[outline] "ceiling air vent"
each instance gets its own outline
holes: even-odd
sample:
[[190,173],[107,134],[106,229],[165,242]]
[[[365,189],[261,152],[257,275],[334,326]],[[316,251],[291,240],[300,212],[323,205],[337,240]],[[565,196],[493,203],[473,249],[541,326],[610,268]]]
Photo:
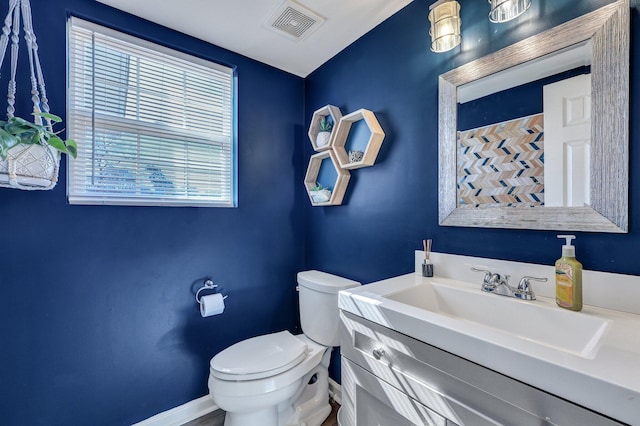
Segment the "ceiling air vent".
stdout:
[[297,42],[307,37],[323,23],[325,19],[306,8],[290,0],[286,0],[276,9],[265,23],[266,27]]

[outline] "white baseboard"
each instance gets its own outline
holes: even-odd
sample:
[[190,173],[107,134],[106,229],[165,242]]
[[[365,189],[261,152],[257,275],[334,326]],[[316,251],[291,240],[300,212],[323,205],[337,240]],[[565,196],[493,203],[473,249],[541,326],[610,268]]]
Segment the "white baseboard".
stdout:
[[330,378],[328,379],[329,385],[329,396],[335,401],[339,404],[342,405],[342,400],[341,385],[337,383],[337,382]]
[[131,426],[179,426],[203,416],[219,409],[214,403],[208,394],[202,397],[156,415]]

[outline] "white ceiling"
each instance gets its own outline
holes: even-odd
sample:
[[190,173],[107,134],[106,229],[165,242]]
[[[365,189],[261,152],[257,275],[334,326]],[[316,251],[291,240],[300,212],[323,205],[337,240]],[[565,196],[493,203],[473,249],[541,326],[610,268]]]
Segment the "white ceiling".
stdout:
[[151,21],[203,40],[299,76],[305,77],[360,37],[411,2],[413,0],[295,0],[299,4],[325,19],[324,23],[303,40],[296,41],[268,29],[264,24],[278,7],[282,4],[282,0],[96,0]]

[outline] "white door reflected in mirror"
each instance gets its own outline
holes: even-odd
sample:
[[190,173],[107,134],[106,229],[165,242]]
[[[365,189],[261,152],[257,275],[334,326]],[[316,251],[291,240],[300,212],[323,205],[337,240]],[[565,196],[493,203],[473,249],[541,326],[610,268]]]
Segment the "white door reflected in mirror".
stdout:
[[584,74],[544,86],[543,93],[544,126],[545,136],[544,174],[545,186],[545,207],[569,207],[588,206],[590,202],[590,153],[591,131],[591,74]]

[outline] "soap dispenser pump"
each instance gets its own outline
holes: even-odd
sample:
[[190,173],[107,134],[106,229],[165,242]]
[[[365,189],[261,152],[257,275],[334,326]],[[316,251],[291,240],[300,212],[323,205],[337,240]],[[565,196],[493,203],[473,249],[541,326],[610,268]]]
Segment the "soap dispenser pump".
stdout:
[[567,242],[562,247],[562,257],[555,262],[556,275],[556,301],[557,305],[563,308],[579,312],[582,308],[582,264],[575,258],[575,247],[571,244],[572,240],[576,238],[574,235],[558,235],[558,238],[564,238]]

